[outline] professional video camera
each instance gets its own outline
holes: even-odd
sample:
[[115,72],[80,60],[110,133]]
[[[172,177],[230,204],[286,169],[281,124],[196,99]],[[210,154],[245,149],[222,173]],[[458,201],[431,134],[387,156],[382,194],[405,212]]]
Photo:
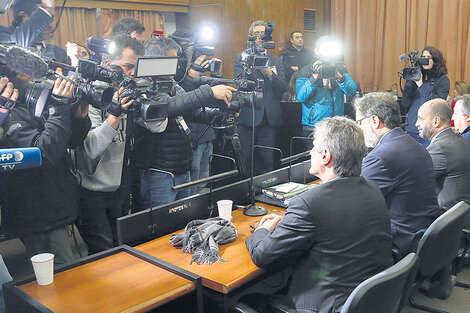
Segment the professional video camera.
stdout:
[[215,54],[215,47],[200,43],[209,41],[212,39],[213,33],[212,28],[206,27],[200,31],[193,34],[189,32],[185,33],[176,33],[169,36],[171,38],[183,48],[177,53],[179,58],[177,72],[175,76],[175,81],[180,82],[184,79],[189,68],[192,68],[197,71],[202,72],[210,71],[211,75],[214,75],[220,72],[222,64],[220,60],[213,59],[209,60],[209,67],[205,68],[199,65],[193,63],[199,56],[204,55],[212,58]]
[[167,103],[159,102],[153,100],[158,93],[168,93],[173,91],[173,82],[171,78],[176,74],[178,61],[178,57],[139,57],[136,62],[135,73],[135,78],[142,78],[137,82],[127,77],[121,82],[120,87],[124,87],[127,91],[123,96],[128,96],[134,100],[134,104],[127,110],[134,112],[135,117],[147,122],[164,121],[168,116],[168,108]]
[[417,51],[411,51],[410,53],[406,53],[399,56],[399,60],[403,62],[410,61],[411,66],[403,68],[398,74],[398,75],[405,80],[411,80],[415,81],[420,79],[421,75],[421,65],[429,65],[429,59],[421,56],[421,52]]
[[314,73],[320,73],[320,76],[324,79],[335,79],[338,69],[337,64],[344,62],[344,58],[340,42],[334,39],[329,36],[325,36],[320,38],[317,42],[316,49],[316,54],[314,60],[314,64],[318,59],[320,62],[319,68],[314,68],[312,69]]
[[275,49],[275,43],[272,39],[272,33],[275,25],[274,21],[266,23],[265,32],[261,33],[260,38],[262,41],[262,45],[258,46],[256,43],[257,36],[249,36],[247,43],[247,48],[242,54],[242,64],[244,68],[247,72],[251,72],[252,69],[256,69],[267,68],[269,65],[268,57],[264,55],[265,49]]

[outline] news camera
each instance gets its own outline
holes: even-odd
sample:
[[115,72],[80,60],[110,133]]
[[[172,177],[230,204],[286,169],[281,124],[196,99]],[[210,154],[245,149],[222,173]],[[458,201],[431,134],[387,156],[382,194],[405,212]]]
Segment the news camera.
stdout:
[[275,49],[275,43],[272,39],[272,33],[275,25],[274,21],[266,23],[265,31],[260,34],[260,38],[262,41],[262,45],[258,46],[256,43],[257,36],[249,36],[247,43],[247,48],[242,54],[242,64],[245,70],[245,67],[250,73],[252,69],[258,69],[267,68],[269,65],[268,57],[263,54],[266,49]]
[[412,66],[405,67],[397,74],[405,80],[411,80],[415,81],[420,79],[421,75],[421,66],[429,64],[429,59],[421,56],[421,51],[411,51],[411,52],[400,55],[399,58],[400,61],[405,62],[409,61]]

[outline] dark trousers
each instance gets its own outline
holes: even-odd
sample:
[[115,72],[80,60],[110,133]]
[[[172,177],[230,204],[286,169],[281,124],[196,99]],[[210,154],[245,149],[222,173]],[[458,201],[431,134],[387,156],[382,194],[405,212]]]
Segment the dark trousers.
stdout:
[[114,192],[100,192],[92,191],[82,188],[80,189],[79,210],[79,217],[77,223],[77,227],[83,239],[87,245],[89,254],[93,254],[104,250],[112,248],[117,245],[117,234],[116,219],[124,215],[124,203],[128,198],[125,191],[127,188],[120,188]]
[[[256,175],[268,172],[274,170],[274,154],[279,155],[274,151],[262,148],[256,148],[254,158],[255,164],[254,171]],[[264,120],[261,124],[255,127],[255,145],[261,145],[271,147],[276,147],[277,132],[277,128],[266,124],[268,123]],[[252,127],[242,126],[244,125],[237,125],[244,160],[248,170],[251,171],[251,162],[252,140]]]

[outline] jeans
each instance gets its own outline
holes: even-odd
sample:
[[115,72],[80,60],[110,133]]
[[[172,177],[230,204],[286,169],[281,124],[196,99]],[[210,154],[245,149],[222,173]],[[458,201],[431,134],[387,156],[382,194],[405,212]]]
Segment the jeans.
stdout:
[[407,134],[414,139],[420,143],[426,148],[429,146],[430,142],[430,140],[420,137],[419,134],[414,133],[412,132],[406,131]]
[[[185,189],[177,192],[172,190],[173,182],[171,175],[150,169],[141,171],[141,185],[140,189],[141,193],[141,198],[144,205],[147,209],[169,203],[182,198],[189,197],[190,193],[189,189]],[[174,176],[174,184],[177,185],[191,181],[190,180],[190,171],[186,172],[186,173]]]
[[[192,181],[208,177],[210,168],[210,156],[213,152],[213,145],[211,141],[199,144],[195,150],[192,155],[192,164],[191,168],[190,175]],[[205,186],[201,184],[190,189],[190,194],[192,195],[200,193]]]

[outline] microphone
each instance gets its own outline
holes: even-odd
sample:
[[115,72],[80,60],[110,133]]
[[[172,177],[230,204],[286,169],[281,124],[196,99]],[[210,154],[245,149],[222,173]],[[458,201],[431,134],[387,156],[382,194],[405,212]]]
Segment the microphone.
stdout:
[[20,74],[28,76],[34,78],[40,78],[45,76],[48,72],[48,66],[41,57],[28,50],[18,46],[10,46],[7,50],[5,54],[4,61],[8,68]]
[[406,53],[402,54],[399,56],[399,61],[403,62],[409,60],[409,55]]
[[41,152],[39,148],[35,147],[30,147],[28,148],[0,149],[0,172],[4,172],[9,171],[29,168],[42,166],[42,161]]

